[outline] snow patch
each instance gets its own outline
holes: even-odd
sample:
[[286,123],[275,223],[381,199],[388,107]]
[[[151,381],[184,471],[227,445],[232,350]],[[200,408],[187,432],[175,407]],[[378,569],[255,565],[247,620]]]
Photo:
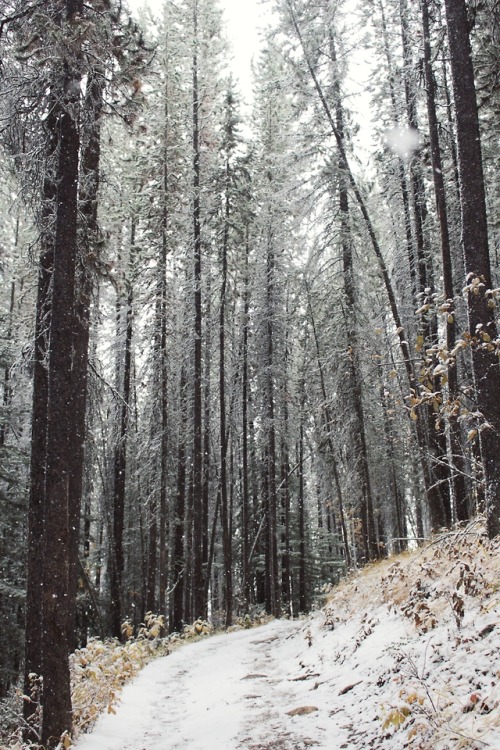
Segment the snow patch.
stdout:
[[271,750],[299,750],[311,747],[323,750],[402,750],[458,750],[462,748],[500,750],[500,660],[499,543],[451,533],[426,550],[368,567],[336,588],[325,608],[300,621],[274,621],[262,627],[213,637],[186,646],[148,665],[124,690],[116,714],[102,715],[92,733],[79,739],[76,750]]

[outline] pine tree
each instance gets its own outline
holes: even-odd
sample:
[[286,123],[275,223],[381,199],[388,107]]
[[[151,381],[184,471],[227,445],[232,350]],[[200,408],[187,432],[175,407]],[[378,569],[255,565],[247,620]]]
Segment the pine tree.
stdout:
[[480,432],[480,443],[485,485],[485,509],[489,534],[492,538],[500,532],[500,483],[498,459],[500,447],[500,405],[497,397],[498,383],[498,363],[493,342],[496,338],[495,303],[491,296],[492,290],[481,144],[471,47],[468,28],[467,7],[464,0],[445,0],[446,15],[456,114],[456,118],[462,225],[462,241],[465,263],[469,329],[477,406],[485,421]]

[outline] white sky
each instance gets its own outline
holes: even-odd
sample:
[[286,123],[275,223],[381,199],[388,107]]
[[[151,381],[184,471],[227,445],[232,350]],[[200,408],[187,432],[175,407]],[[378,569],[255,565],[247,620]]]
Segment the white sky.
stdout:
[[266,4],[258,0],[221,0],[227,22],[228,34],[232,44],[235,64],[235,74],[240,79],[242,91],[246,97],[251,92],[252,82],[251,64],[253,58],[258,52],[260,48],[260,38],[259,33],[265,26],[269,13],[266,9]]
[[[270,24],[272,19],[271,0],[218,0],[225,16],[228,35],[232,45],[234,63],[231,67],[234,74],[240,83],[240,90],[245,104],[251,104],[253,96],[252,73],[252,60],[257,57],[262,44],[260,32]],[[371,116],[369,104],[369,96],[366,92],[367,82],[370,76],[370,65],[366,57],[366,52],[358,45],[354,43],[350,59],[350,70],[347,87],[352,92],[347,103],[360,127],[359,135],[355,138],[357,155],[361,162],[367,163],[373,150]],[[126,0],[129,7],[133,12],[147,5],[155,12],[161,10],[164,0]],[[351,30],[356,38],[358,32],[362,30],[357,10],[357,0],[350,0],[347,5],[350,16]]]
[[[243,96],[247,100],[251,98],[252,84],[252,76],[251,69],[252,59],[258,52],[260,48],[260,40],[259,31],[264,28],[269,17],[269,2],[265,0],[220,0],[220,5],[223,9],[226,20],[228,33],[233,49],[234,64],[233,69],[235,77],[239,79]],[[147,4],[153,11],[160,10],[163,5],[163,0],[127,0],[128,7],[133,11]]]

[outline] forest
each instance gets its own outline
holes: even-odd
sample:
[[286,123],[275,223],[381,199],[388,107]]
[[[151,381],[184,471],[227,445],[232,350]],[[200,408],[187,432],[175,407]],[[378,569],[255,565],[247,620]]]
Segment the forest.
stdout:
[[[233,73],[223,11],[217,0],[165,0],[161,11],[144,9],[135,20],[121,0],[0,0],[0,702],[7,703],[16,687],[22,691],[26,746],[55,748],[72,723],[68,655],[93,637],[121,639],[152,615],[161,616],[164,633],[179,632],[199,618],[221,628],[261,613],[292,618],[311,609],[324,587],[370,562],[419,544],[436,532],[483,516],[490,539],[500,533],[499,247],[500,1],[492,0],[273,0],[273,19],[255,63],[252,103],[245,102]],[[361,62],[369,71],[362,96],[369,99],[371,117],[360,115],[355,71]]]

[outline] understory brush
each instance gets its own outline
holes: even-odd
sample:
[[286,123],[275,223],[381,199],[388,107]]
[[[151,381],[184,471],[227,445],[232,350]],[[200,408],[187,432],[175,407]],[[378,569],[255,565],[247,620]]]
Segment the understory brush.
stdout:
[[403,621],[407,636],[389,650],[375,684],[380,688],[379,733],[380,748],[395,735],[400,736],[400,747],[418,750],[458,750],[464,748],[500,747],[489,743],[492,734],[500,738],[500,664],[499,660],[500,594],[500,538],[488,540],[483,520],[478,519],[466,525],[438,535],[422,548],[373,564],[353,575],[332,592],[326,611],[325,626],[331,628],[357,615],[361,625],[357,641],[367,639],[373,629],[367,628],[367,623]]

